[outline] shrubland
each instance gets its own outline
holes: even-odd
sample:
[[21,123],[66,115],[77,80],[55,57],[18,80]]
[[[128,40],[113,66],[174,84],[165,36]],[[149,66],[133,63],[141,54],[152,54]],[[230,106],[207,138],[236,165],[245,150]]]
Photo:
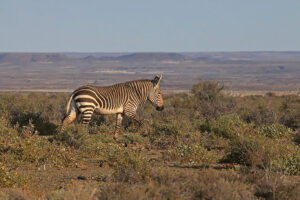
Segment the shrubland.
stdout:
[[[256,95],[240,97],[226,95],[223,91],[224,86],[218,82],[210,81],[203,81],[194,85],[190,93],[177,93],[164,95],[165,111],[157,112],[150,104],[145,104],[138,110],[138,114],[144,121],[143,129],[129,119],[124,119],[122,126],[122,134],[117,142],[113,138],[115,116],[100,116],[94,115],[89,126],[84,126],[77,120],[60,133],[60,122],[64,115],[65,107],[69,94],[57,93],[0,93],[0,188],[0,197],[25,199],[33,198],[48,199],[209,199],[298,199],[300,188],[300,97],[295,95],[280,96],[270,93],[263,96]],[[51,184],[45,180],[43,188],[35,188],[35,182],[40,181],[43,186],[43,176],[50,177]]]

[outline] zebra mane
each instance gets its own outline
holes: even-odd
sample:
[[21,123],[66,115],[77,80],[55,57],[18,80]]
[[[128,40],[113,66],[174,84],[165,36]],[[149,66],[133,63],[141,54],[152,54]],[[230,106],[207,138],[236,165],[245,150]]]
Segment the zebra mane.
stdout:
[[141,79],[139,80],[134,80],[125,82],[124,84],[136,83],[139,84],[137,83],[142,83],[151,82],[151,80],[147,79]]

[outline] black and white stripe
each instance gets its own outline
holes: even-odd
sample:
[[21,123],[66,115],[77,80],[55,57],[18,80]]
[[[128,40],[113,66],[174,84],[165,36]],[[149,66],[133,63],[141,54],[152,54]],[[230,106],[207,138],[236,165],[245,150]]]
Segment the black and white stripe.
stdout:
[[107,114],[116,114],[117,116],[116,122],[115,139],[118,135],[122,120],[124,115],[136,121],[142,126],[142,122],[136,117],[136,111],[139,105],[146,102],[148,100],[155,106],[157,110],[163,110],[164,106],[162,95],[159,85],[162,76],[156,77],[152,80],[139,80],[122,83],[110,86],[103,87],[95,86],[90,86],[90,85],[81,87],[74,91],[68,102],[66,116],[63,121],[62,130],[63,130],[65,126],[73,121],[79,113],[82,114],[82,120],[85,125],[89,123],[94,112],[106,115]]

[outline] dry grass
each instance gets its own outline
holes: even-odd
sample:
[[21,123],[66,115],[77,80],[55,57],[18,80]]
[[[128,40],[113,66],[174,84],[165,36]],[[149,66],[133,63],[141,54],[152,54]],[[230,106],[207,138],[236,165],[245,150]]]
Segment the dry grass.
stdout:
[[[130,120],[125,119],[122,128],[123,134],[118,141],[113,140],[115,116],[94,116],[89,128],[76,123],[67,128],[62,134],[57,131],[68,95],[35,93],[27,94],[0,94],[0,186],[0,198],[5,199],[198,199],[298,199],[300,177],[299,123],[300,100],[298,96],[279,96],[273,95],[238,97],[226,96],[217,83],[205,82],[195,86],[192,93],[178,93],[165,96],[165,111],[157,112],[148,104],[139,109],[139,115],[145,119],[145,128],[142,133]],[[204,109],[206,104],[208,109]]]

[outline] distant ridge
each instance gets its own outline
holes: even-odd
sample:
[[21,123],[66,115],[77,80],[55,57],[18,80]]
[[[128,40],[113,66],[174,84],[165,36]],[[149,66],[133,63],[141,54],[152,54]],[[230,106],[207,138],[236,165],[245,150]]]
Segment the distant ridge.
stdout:
[[93,61],[98,60],[100,59],[95,57],[95,56],[89,55],[91,56],[87,56],[81,59],[81,60],[86,61]]
[[56,53],[0,53],[0,62],[19,63],[21,64],[33,62],[57,62],[67,60],[68,58],[67,56],[62,54]]
[[5,52],[0,54],[0,64],[6,63],[22,65],[31,63],[60,62],[69,62],[73,63],[78,62],[85,62],[89,64],[110,61],[127,62],[125,63],[136,62],[158,62],[167,63],[189,61],[197,63],[234,64],[252,64],[255,62],[300,62],[300,51],[280,52],[272,52],[264,51],[262,52],[220,52],[178,53],[174,52],[170,53],[162,52],[134,53],[63,53],[9,53]]
[[178,53],[132,53],[134,54],[125,55],[114,58],[115,60],[126,61],[183,61],[191,58]]

